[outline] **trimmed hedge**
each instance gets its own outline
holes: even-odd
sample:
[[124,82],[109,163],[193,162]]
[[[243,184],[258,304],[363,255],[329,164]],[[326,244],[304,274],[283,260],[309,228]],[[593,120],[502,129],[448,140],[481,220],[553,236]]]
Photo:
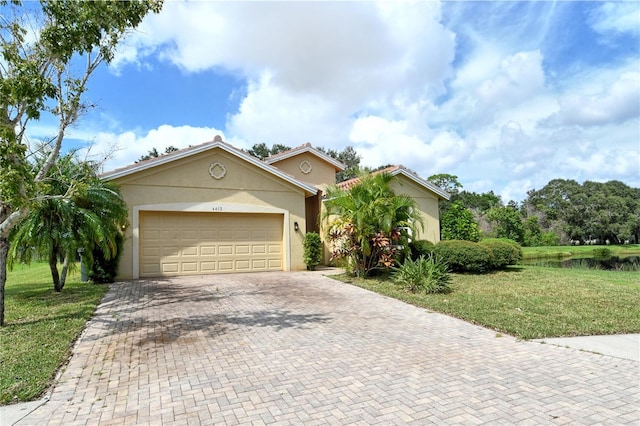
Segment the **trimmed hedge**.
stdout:
[[485,272],[492,269],[493,265],[493,254],[490,248],[480,244],[463,240],[445,240],[438,243],[434,249],[434,255],[438,258],[446,262],[452,272]]
[[412,261],[417,261],[421,257],[429,258],[433,253],[435,246],[431,241],[425,240],[414,240],[409,243],[410,255]]
[[515,241],[508,239],[488,239],[480,242],[479,244],[489,248],[492,253],[492,269],[502,269],[510,265],[515,265],[521,260],[523,255],[521,247]]

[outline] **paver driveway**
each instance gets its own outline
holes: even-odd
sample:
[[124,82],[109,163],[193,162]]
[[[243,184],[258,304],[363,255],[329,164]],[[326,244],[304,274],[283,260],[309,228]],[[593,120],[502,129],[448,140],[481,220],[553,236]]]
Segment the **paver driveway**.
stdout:
[[114,284],[78,344],[48,403],[37,409],[18,424],[243,424],[378,424],[427,423],[636,424],[640,421],[639,362],[498,336],[495,332],[365,291],[314,273],[294,273],[265,273],[151,280]]

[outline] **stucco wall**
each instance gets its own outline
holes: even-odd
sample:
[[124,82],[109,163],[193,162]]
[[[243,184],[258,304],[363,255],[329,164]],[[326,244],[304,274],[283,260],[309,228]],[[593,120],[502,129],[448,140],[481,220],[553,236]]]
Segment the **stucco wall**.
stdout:
[[[335,176],[336,172],[334,166],[324,161],[311,153],[305,152],[299,154],[271,164],[296,179],[314,185],[324,190],[328,185],[335,184]],[[301,169],[301,162],[307,161],[311,166],[309,173],[304,173]]]
[[[225,205],[233,205],[236,211],[242,211],[242,205],[247,206],[247,211],[260,211],[260,207],[281,209],[289,213],[288,228],[289,241],[283,241],[290,246],[290,270],[304,270],[302,241],[305,230],[305,195],[302,189],[231,154],[219,149],[215,149],[135,173],[113,181],[121,185],[123,197],[129,207],[129,221],[132,225],[125,232],[125,243],[119,271],[119,279],[131,279],[133,274],[133,233],[137,231],[133,225],[136,221],[133,216],[136,207],[157,204],[171,204],[176,205],[206,203],[215,203],[223,209]],[[209,169],[213,163],[218,163],[225,168],[224,178],[214,179],[210,174]],[[299,232],[294,230],[294,222],[299,223]],[[219,166],[216,171],[220,174]]]
[[390,185],[396,194],[404,194],[409,195],[414,198],[418,205],[423,219],[424,227],[422,230],[418,225],[418,234],[416,239],[424,239],[436,243],[440,240],[439,219],[438,200],[437,196],[403,176],[399,175]]

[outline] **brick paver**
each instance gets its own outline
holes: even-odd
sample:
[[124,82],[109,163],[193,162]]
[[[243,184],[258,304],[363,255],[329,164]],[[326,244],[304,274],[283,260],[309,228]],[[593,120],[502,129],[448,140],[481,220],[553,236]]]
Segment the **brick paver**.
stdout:
[[99,425],[162,424],[189,425],[226,424],[485,424],[640,424],[640,366],[638,362],[514,339],[462,321],[421,309],[309,272],[294,273],[257,273],[149,280],[113,284],[79,342],[49,401],[18,424],[23,425]]

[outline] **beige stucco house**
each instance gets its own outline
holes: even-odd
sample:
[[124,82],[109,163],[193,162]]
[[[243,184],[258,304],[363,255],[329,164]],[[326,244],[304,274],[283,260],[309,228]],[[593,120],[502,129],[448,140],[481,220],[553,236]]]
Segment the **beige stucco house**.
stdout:
[[[320,231],[318,218],[322,207],[322,196],[328,185],[335,184],[335,174],[343,169],[345,165],[307,144],[270,157],[262,161],[224,142],[218,135],[213,141],[104,173],[101,177],[119,184],[129,209],[129,225],[125,231],[125,241],[119,269],[119,279],[174,275],[207,274],[234,272],[303,270],[303,238],[306,231]],[[438,200],[449,198],[445,192],[401,167],[389,171],[398,177],[395,191],[415,196],[425,220],[425,231],[418,237],[438,242],[439,236]]]

